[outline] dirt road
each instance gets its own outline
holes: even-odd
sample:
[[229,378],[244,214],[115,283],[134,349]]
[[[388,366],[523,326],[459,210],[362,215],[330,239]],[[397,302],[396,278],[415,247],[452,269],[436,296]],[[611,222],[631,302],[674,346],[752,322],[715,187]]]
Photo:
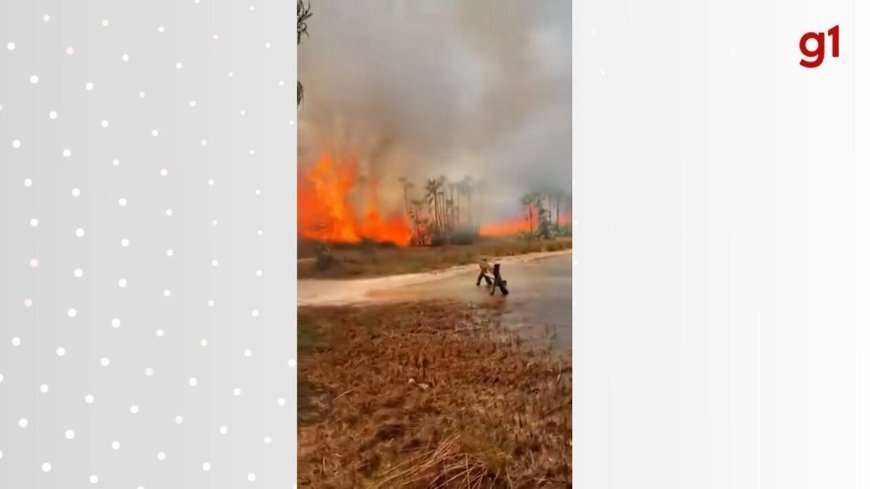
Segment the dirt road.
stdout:
[[353,280],[299,280],[297,305],[351,305],[383,302],[440,299],[452,299],[461,301],[497,303],[504,325],[520,328],[534,336],[550,334],[554,346],[561,350],[571,349],[571,251],[531,254],[499,259],[510,293],[507,297],[490,296],[484,287],[475,287],[477,265],[455,267],[437,272]]

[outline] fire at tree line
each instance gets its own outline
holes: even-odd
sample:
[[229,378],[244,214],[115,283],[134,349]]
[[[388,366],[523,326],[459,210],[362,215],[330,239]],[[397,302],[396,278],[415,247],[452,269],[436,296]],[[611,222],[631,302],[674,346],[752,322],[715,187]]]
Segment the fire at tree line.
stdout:
[[[298,439],[299,487],[435,487],[492,488],[571,487],[571,358],[538,348],[520,348],[520,337],[503,326],[499,306],[419,301],[366,307],[345,306],[299,307],[297,340],[299,354]],[[322,150],[297,172],[298,278],[399,275],[473,263],[482,257],[571,249],[571,194],[557,190],[520,193],[508,191],[496,182],[416,175],[412,178],[376,157],[358,159],[360,152]],[[306,36],[310,7],[297,1],[297,44]],[[492,223],[494,195],[501,196],[496,210],[515,219]],[[297,106],[303,99],[302,83],[297,82]]]
[[[498,237],[513,236],[528,240],[549,239],[571,236],[570,195],[561,191],[536,191],[518,197],[517,219],[500,222],[481,224],[473,206],[474,199],[487,184],[467,177],[457,181],[450,181],[445,177],[429,178],[417,185],[406,177],[397,178],[402,190],[403,211],[386,214],[379,203],[379,179],[358,175],[357,160],[352,157],[337,157],[323,152],[317,163],[299,173],[298,206],[298,226],[300,237],[319,242],[319,255],[328,256],[331,244],[359,244],[364,247],[379,246],[436,246],[472,244],[478,237]],[[299,0],[297,4],[297,45],[308,35],[307,22],[312,16],[310,7]],[[362,192],[366,194],[365,209],[361,211],[359,200],[351,197]],[[297,106],[303,101],[303,85],[297,81]]]
[[474,238],[516,235],[528,239],[549,239],[561,236],[571,236],[567,216],[562,215],[563,206],[567,201],[566,195],[556,192],[551,193],[535,192],[524,194],[519,200],[523,217],[508,221],[482,225],[475,218],[472,205],[475,186],[470,177],[452,183],[442,176],[427,179],[422,186],[422,197],[411,198],[416,185],[403,177],[399,179],[403,187],[405,208],[411,224],[411,235],[410,244],[420,246],[438,246],[446,244],[470,244]]
[[486,183],[466,177],[457,181],[449,181],[446,177],[428,178],[419,186],[406,177],[396,179],[402,193],[401,209],[385,210],[379,195],[380,180],[371,176],[359,176],[357,160],[352,157],[335,158],[325,151],[316,163],[300,171],[298,193],[298,222],[300,234],[305,238],[332,243],[362,243],[425,246],[470,244],[478,237],[516,236],[526,239],[549,239],[571,235],[570,200],[567,194],[559,191],[526,193],[518,199],[516,218],[508,221],[481,224],[474,205],[477,192],[486,190]]

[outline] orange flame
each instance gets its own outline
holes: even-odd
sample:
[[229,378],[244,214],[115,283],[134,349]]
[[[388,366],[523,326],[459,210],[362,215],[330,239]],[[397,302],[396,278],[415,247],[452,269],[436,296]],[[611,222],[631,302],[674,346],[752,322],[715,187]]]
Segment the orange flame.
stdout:
[[[511,236],[520,233],[527,233],[531,230],[537,229],[538,225],[537,215],[533,213],[531,225],[530,224],[528,214],[521,218],[493,223],[481,226],[479,234],[484,237],[498,237]],[[570,216],[562,215],[559,218],[559,226],[563,226],[570,225],[571,221]]]
[[479,232],[480,236],[487,237],[494,237],[514,235],[523,232],[529,232],[530,226],[528,218],[522,218],[514,220],[498,222],[481,226]]
[[391,242],[403,246],[409,244],[411,233],[408,218],[401,213],[396,213],[386,218],[381,216],[378,195],[378,180],[369,179],[366,197],[365,213],[362,217],[357,213],[351,203],[351,195],[357,186],[357,165],[355,159],[347,158],[334,163],[330,153],[324,152],[320,157],[317,163],[299,173],[297,197],[298,211],[298,233],[305,237],[325,241],[355,243],[365,239],[382,242]]

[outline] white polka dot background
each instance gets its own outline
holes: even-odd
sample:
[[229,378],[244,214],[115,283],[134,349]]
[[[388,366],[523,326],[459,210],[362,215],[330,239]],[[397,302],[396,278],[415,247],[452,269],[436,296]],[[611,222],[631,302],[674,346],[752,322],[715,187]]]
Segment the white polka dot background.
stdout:
[[289,1],[181,0],[94,0],[87,2],[36,0],[0,2],[0,479],[0,488],[292,488],[295,480],[295,146],[295,88],[296,62],[293,5]]

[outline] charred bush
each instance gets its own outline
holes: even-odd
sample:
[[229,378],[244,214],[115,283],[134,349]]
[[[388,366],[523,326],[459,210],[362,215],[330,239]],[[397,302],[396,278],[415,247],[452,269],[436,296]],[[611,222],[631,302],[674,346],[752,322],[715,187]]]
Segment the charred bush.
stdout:
[[476,236],[475,232],[468,230],[470,231],[458,231],[453,234],[452,235],[450,240],[451,244],[458,245],[470,245],[474,243]]
[[330,268],[334,264],[335,260],[330,247],[324,243],[321,243],[317,250],[316,257],[315,266],[318,271],[324,271]]
[[390,241],[378,241],[375,246],[379,249],[394,249],[398,247],[398,244],[394,242]]
[[376,249],[379,244],[375,241],[368,238],[363,238],[360,242],[360,247],[363,251],[373,253]]
[[449,237],[445,233],[441,232],[436,232],[431,235],[429,246],[434,247],[440,247],[449,244]]

